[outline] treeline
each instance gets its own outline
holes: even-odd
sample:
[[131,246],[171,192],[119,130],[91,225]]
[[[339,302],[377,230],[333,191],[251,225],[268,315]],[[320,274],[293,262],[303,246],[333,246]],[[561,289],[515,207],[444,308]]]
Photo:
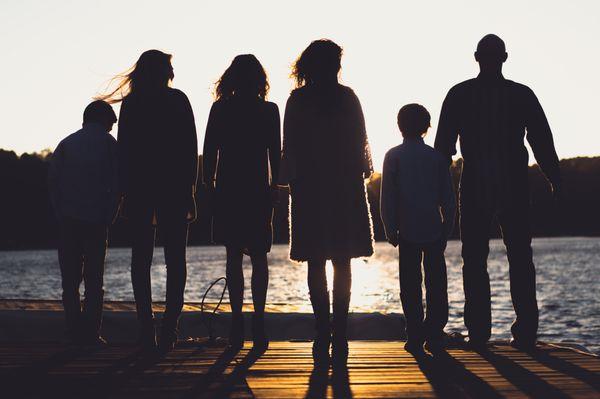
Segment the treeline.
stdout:
[[[0,150],[0,249],[55,248],[57,238],[57,225],[49,200],[46,180],[51,153],[47,151],[37,154],[24,154],[19,157],[14,152]],[[564,195],[561,205],[557,208],[551,197],[548,185],[537,166],[530,167],[532,215],[532,228],[535,236],[600,236],[600,157],[587,158],[580,157],[561,160]],[[197,197],[198,219],[190,228],[189,245],[210,244],[211,219],[204,191],[199,188]],[[375,173],[368,185],[368,196],[372,213],[376,241],[385,239],[379,213],[379,200],[380,174]],[[274,239],[276,243],[287,243],[289,238],[288,223],[288,197],[282,194],[282,202],[275,208],[274,221]],[[126,220],[120,220],[111,228],[110,241],[112,246],[129,246],[128,224]],[[453,182],[458,186],[461,163],[459,159],[452,167]],[[457,227],[453,236],[458,237]],[[498,235],[498,231],[492,231],[492,235]]]

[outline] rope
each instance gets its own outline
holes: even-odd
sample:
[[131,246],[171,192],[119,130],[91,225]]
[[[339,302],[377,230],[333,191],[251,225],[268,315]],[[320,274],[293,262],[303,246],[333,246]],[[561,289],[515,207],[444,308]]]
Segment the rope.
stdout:
[[[215,341],[216,339],[213,329],[212,324],[215,315],[220,306],[223,301],[224,296],[227,286],[227,281],[226,277],[219,277],[211,283],[205,292],[202,298],[200,309],[201,315],[201,319],[203,323],[207,329],[209,337],[209,341]],[[224,282],[223,288],[218,302],[211,313],[211,317],[207,318],[205,314],[204,307],[204,303],[207,296],[211,289],[221,280],[225,281]]]

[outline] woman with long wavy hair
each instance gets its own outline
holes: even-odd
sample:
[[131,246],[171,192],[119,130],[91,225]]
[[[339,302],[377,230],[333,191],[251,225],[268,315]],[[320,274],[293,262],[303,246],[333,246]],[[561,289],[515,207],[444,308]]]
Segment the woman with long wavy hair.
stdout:
[[268,345],[264,324],[264,313],[268,280],[267,254],[270,250],[272,242],[272,232],[273,198],[276,198],[281,148],[279,111],[276,104],[266,101],[269,86],[264,68],[253,54],[237,55],[215,85],[215,99],[210,112],[205,137],[203,155],[203,181],[212,194],[214,207],[213,240],[226,246],[226,274],[232,313],[229,341],[230,346],[239,349],[244,345],[243,307],[244,279],[242,268],[243,255],[250,256],[252,267],[251,287],[254,310],[252,321],[252,333],[255,348],[264,350]]
[[[332,360],[334,365],[345,364],[348,355],[347,324],[351,282],[351,258],[370,256],[373,252],[371,219],[367,201],[364,179],[371,175],[372,167],[363,114],[358,98],[350,88],[342,85],[337,81],[341,65],[342,48],[330,40],[318,40],[311,43],[294,63],[292,75],[297,83],[287,102],[284,119],[283,155],[280,183],[290,185],[291,203],[291,259],[300,262],[308,261],[308,282],[310,298],[315,317],[316,335],[313,344],[313,355],[316,365],[329,364],[329,346],[332,345]],[[330,324],[330,303],[325,270],[326,260],[333,262],[333,323]]]
[[124,196],[124,214],[130,220],[132,254],[131,269],[132,283],[140,327],[139,342],[144,350],[154,350],[157,346],[152,303],[150,274],[157,226],[162,240],[167,271],[166,308],[162,320],[159,349],[167,352],[176,344],[178,320],[184,303],[184,292],[187,274],[186,267],[186,252],[188,224],[195,219],[195,194],[198,162],[196,129],[192,109],[186,95],[179,90],[170,87],[174,74],[170,55],[157,50],[148,50],[141,55],[135,65],[125,75],[121,76],[116,89],[100,98],[112,102],[122,101],[118,129],[119,174],[121,190]]

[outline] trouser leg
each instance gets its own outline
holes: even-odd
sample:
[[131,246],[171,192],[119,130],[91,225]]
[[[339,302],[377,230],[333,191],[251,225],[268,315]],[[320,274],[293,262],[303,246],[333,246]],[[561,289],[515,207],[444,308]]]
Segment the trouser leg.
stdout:
[[511,328],[512,334],[515,339],[525,342],[535,342],[537,335],[538,321],[539,315],[536,296],[536,274],[532,257],[531,238],[527,206],[517,209],[509,209],[499,214],[499,220],[506,249],[509,265],[510,291],[516,318]]
[[86,333],[93,337],[99,336],[102,319],[103,297],[104,297],[103,282],[104,266],[106,253],[107,239],[107,226],[91,224],[87,228],[84,245],[84,264],[83,275],[85,286],[85,296],[83,308]]
[[441,340],[444,334],[444,328],[448,320],[447,272],[444,251],[445,247],[442,242],[436,242],[426,246],[424,252],[423,269],[424,269],[426,293],[426,315],[424,323],[425,337],[427,341],[436,341]]
[[461,204],[460,225],[462,245],[463,269],[463,284],[465,297],[464,316],[465,324],[468,330],[470,339],[474,342],[486,342],[491,336],[491,304],[489,275],[487,269],[487,259],[489,252],[489,234],[492,216],[492,212],[478,207]]
[[184,302],[184,294],[187,277],[186,252],[188,223],[184,220],[180,222],[167,224],[163,230],[164,234],[164,251],[167,270],[166,308],[163,323],[176,328],[178,319],[181,313]]
[[60,221],[60,231],[58,251],[59,264],[61,273],[62,293],[62,301],[64,310],[67,329],[67,333],[72,339],[79,333],[81,314],[81,305],[79,289],[82,280],[83,272],[83,247],[77,223],[65,219]]
[[132,254],[131,273],[134,296],[136,302],[137,316],[139,321],[143,327],[152,326],[154,317],[152,307],[151,277],[150,273],[154,248],[155,232],[155,228],[149,223],[139,222],[132,223]]
[[308,260],[308,284],[311,303],[315,318],[315,327],[318,337],[324,338],[330,336],[330,326],[329,321],[330,309],[329,292],[328,294],[325,266],[326,262],[324,259]]
[[400,239],[399,248],[399,269],[400,291],[401,302],[406,321],[406,328],[407,340],[421,343],[424,339],[423,322],[422,289],[422,275],[421,270],[422,252],[420,248],[414,244]]

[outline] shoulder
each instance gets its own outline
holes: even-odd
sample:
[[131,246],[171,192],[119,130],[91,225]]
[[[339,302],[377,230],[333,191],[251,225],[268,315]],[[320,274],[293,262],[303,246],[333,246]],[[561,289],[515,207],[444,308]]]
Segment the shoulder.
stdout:
[[265,108],[266,108],[271,112],[275,112],[279,113],[279,109],[276,103],[268,101],[264,101]]
[[465,92],[474,87],[476,83],[476,79],[474,78],[470,78],[472,79],[469,79],[459,83],[452,86],[448,92],[448,96],[460,95],[461,94]]
[[388,150],[385,155],[384,161],[388,161],[398,156],[401,151],[402,147],[402,145],[400,144]]
[[166,93],[167,93],[167,97],[173,101],[179,104],[190,104],[189,100],[186,94],[182,91],[178,89],[174,88],[167,88]]
[[527,85],[510,80],[507,79],[506,82],[507,86],[514,92],[519,95],[525,98],[534,98],[536,97],[533,90],[528,86]]
[[80,139],[83,134],[83,129],[80,129],[72,133],[67,136],[62,140],[60,142],[58,146],[62,146],[69,145],[69,144],[80,140]]

